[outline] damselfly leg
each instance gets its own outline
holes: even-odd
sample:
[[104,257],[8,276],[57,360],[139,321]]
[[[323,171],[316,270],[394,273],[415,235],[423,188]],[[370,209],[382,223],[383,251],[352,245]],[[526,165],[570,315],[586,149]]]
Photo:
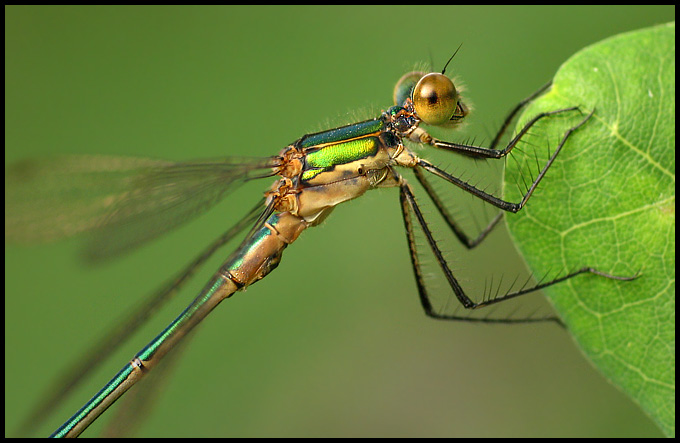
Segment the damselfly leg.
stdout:
[[[438,319],[509,323],[544,321],[553,321],[562,324],[556,316],[517,319],[505,318],[476,318],[439,312],[434,308],[427,290],[418,256],[411,213],[415,216],[416,220],[450,287],[460,304],[466,309],[472,310],[495,304],[537,291],[585,273],[589,273],[616,280],[630,280],[636,277],[618,277],[597,270],[591,267],[584,267],[548,281],[542,281],[533,286],[508,291],[503,295],[474,301],[465,292],[453,273],[430,229],[417,201],[411,186],[395,172],[395,181],[399,181],[401,207],[413,269],[422,306],[428,316]],[[451,183],[481,200],[507,212],[515,213],[521,210],[530,198],[571,135],[588,121],[593,116],[594,110],[574,126],[565,132],[560,142],[524,194],[522,199],[517,203],[504,200],[472,185],[425,160],[417,158],[414,168],[415,176],[454,235],[467,249],[472,249],[481,243],[499,222],[503,213],[499,213],[475,238],[469,237],[457,224],[443,203],[441,197],[426,178],[422,171],[426,171]],[[515,107],[506,119],[494,138],[489,148],[437,140],[419,128],[418,141],[442,149],[472,157],[498,159],[507,156],[537,122],[545,118],[572,111],[578,111],[578,106],[538,114],[525,124],[503,149],[495,149],[503,135],[520,110],[548,88],[551,84],[547,84]]]

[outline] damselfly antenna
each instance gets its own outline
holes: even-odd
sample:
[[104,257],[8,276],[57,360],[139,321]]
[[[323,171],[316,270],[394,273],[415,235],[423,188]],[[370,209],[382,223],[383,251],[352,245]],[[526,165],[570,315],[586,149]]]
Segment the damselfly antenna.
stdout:
[[445,74],[446,68],[447,68],[449,64],[455,56],[462,46],[462,42],[459,46],[447,62],[441,72],[441,74]]

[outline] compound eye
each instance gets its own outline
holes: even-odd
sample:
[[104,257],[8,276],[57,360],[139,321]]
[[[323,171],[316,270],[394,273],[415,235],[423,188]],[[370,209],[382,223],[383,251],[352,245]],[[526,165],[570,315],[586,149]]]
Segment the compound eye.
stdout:
[[439,73],[431,73],[422,77],[416,85],[413,91],[413,101],[415,110],[419,117],[424,123],[432,125],[441,125],[449,122],[456,111],[458,103],[458,94],[452,81],[444,75]]

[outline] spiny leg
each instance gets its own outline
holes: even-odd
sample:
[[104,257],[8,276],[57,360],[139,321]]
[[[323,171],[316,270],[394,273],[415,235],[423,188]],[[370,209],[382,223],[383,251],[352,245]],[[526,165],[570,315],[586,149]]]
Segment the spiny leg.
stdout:
[[489,147],[490,149],[494,149],[497,145],[507,129],[520,111],[529,103],[548,89],[552,85],[552,81],[550,81],[547,83],[538,90],[517,104],[515,108],[509,113],[504,122],[497,132]]
[[520,102],[508,115],[488,148],[458,143],[448,142],[431,137],[424,141],[434,147],[478,158],[501,158],[507,155],[519,142],[538,121],[546,117],[572,111],[580,111],[577,106],[539,113],[528,122],[523,127],[502,150],[496,149],[497,145],[511,123],[515,118],[520,110],[551,86],[549,82],[530,96]]
[[401,184],[400,189],[400,201],[412,266],[417,285],[420,302],[427,316],[437,319],[489,323],[524,323],[550,321],[554,321],[562,325],[561,321],[555,316],[540,318],[517,319],[509,318],[495,318],[473,317],[458,315],[447,315],[437,312],[431,302],[426,287],[418,256],[411,213],[414,213],[427,239],[428,244],[433,252],[458,300],[466,309],[474,309],[476,305],[464,292],[462,288],[453,275],[437,244],[432,235],[416,202],[412,190],[408,184]]
[[590,267],[585,267],[553,280],[528,288],[523,288],[517,291],[509,292],[502,296],[492,298],[475,303],[465,292],[453,274],[422,214],[411,188],[405,181],[401,179],[400,190],[400,198],[403,218],[405,225],[413,269],[415,275],[421,303],[427,315],[434,318],[448,320],[461,320],[482,322],[509,323],[548,321],[554,321],[563,324],[556,316],[533,319],[499,319],[469,318],[435,312],[425,287],[423,277],[418,260],[412,222],[410,214],[413,213],[424,234],[428,244],[441,268],[449,285],[457,298],[464,308],[472,310],[488,306],[531,293],[586,273],[598,275],[612,279],[627,281],[638,277],[620,277],[607,274]]
[[476,238],[469,237],[457,224],[439,197],[435,190],[424,175],[421,168],[414,168],[414,172],[416,177],[451,230],[460,242],[468,249],[472,249],[482,242],[493,229],[497,226],[503,215],[503,212],[498,213],[484,229],[480,232]]
[[517,134],[508,144],[504,149],[500,150],[492,148],[488,148],[442,141],[434,138],[428,143],[433,146],[442,149],[467,155],[478,158],[493,158],[498,159],[507,155],[529,131],[533,125],[543,118],[561,113],[573,111],[578,111],[579,107],[571,107],[553,111],[543,112],[533,117]]
[[580,123],[566,131],[561,141],[549,159],[523,197],[519,203],[515,203],[509,202],[487,193],[464,181],[447,173],[443,170],[424,160],[420,159],[418,160],[416,168],[419,166],[439,177],[449,182],[474,195],[482,200],[499,208],[505,211],[515,213],[522,209],[556,158],[571,134],[587,122],[593,116],[594,110],[584,118]]

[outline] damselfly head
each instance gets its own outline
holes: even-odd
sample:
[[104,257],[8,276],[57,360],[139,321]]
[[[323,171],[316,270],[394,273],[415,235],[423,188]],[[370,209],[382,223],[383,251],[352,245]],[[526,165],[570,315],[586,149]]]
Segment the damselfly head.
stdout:
[[460,95],[451,79],[442,73],[435,72],[427,73],[420,71],[413,71],[402,76],[395,87],[393,97],[396,105],[404,106],[407,100],[411,100],[417,116],[426,124],[440,126],[452,126],[461,121],[468,113],[468,109],[462,101]]

